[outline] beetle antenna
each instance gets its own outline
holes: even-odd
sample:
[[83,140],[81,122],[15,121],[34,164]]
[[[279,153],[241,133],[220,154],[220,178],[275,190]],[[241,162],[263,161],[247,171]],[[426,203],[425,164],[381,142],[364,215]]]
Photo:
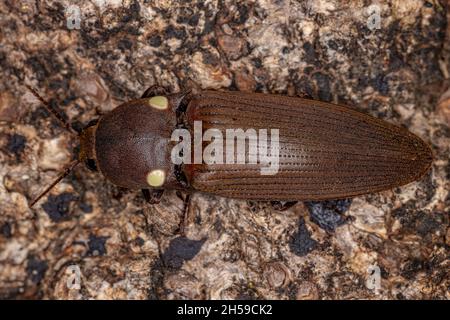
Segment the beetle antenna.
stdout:
[[43,191],[30,203],[29,207],[31,208],[46,194],[56,185],[63,179],[68,175],[69,175],[74,168],[79,164],[79,160],[74,160],[54,181]]
[[74,134],[79,134],[72,127],[56,109],[52,106],[34,89],[30,86],[26,84],[25,85],[30,91],[45,107],[60,123],[63,127],[71,133]]

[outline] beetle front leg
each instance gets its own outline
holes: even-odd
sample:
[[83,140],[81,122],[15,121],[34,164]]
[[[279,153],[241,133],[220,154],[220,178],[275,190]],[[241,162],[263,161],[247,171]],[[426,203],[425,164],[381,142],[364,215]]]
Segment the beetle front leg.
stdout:
[[145,90],[146,91],[142,94],[141,98],[150,98],[150,97],[163,95],[163,96],[167,95],[168,91],[163,87],[158,85],[154,85]]
[[152,204],[157,204],[159,203],[164,192],[164,190],[162,189],[142,189],[143,196],[147,203]]

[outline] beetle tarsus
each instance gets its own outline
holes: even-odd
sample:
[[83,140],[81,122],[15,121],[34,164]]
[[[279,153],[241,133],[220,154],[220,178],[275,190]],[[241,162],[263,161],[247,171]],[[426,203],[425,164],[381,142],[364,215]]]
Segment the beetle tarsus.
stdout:
[[142,189],[143,196],[147,203],[152,204],[158,204],[160,201],[164,192],[164,190],[162,189]]
[[273,209],[277,211],[283,211],[287,210],[292,207],[299,202],[297,201],[272,201],[270,202]]
[[185,236],[185,232],[187,225],[189,210],[190,207],[191,195],[187,193],[184,199],[184,206],[183,215],[180,222],[179,229],[179,233],[181,236]]
[[297,96],[300,98],[311,100],[314,100],[314,97],[310,94],[302,91],[302,92],[297,93]]

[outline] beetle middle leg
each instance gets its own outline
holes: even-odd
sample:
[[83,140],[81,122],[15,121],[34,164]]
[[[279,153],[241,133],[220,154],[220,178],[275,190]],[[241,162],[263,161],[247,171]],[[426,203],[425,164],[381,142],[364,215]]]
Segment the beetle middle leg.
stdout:
[[[151,223],[160,234],[167,236],[179,235],[184,236],[188,221],[189,221],[189,214],[191,197],[190,193],[182,193],[177,190],[176,195],[183,202],[181,212],[179,211],[180,206],[175,204],[174,198],[170,198],[171,194],[167,195],[170,196],[162,201],[161,200],[165,190],[160,189],[141,189],[146,203],[146,211],[149,215],[148,217]],[[174,209],[176,205],[179,209]]]
[[185,230],[187,226],[189,212],[191,200],[191,194],[187,193],[189,194],[186,194],[183,200],[184,204],[183,213],[179,226],[179,232],[181,236],[185,236]]
[[271,201],[270,203],[273,209],[277,211],[285,211],[289,209],[298,203],[298,201]]
[[247,203],[248,209],[254,213],[266,209],[271,209],[277,211],[285,211],[289,209],[298,203],[298,201],[262,201],[248,200]]
[[141,98],[149,98],[154,96],[163,95],[165,95],[164,96],[168,94],[167,90],[163,87],[158,85],[154,85],[145,90],[146,91],[142,94]]

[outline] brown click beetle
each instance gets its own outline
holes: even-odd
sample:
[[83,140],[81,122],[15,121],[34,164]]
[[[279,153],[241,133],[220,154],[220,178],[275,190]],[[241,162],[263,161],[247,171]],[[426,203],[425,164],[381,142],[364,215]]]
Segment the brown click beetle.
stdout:
[[[425,142],[407,130],[344,106],[296,97],[254,93],[205,91],[168,94],[162,87],[151,87],[138,99],[123,104],[91,123],[79,133],[80,145],[79,160],[71,164],[59,178],[29,205],[33,205],[80,162],[89,168],[98,171],[115,185],[133,189],[142,189],[148,201],[156,203],[165,189],[207,192],[226,197],[253,200],[296,201],[338,199],[376,192],[400,186],[419,179],[430,167],[433,159],[431,150]],[[271,175],[261,174],[262,162],[250,164],[236,163],[173,163],[171,153],[176,143],[171,137],[175,129],[185,129],[195,136],[195,122],[202,122],[202,134],[212,128],[223,130],[230,128],[253,129],[278,128],[279,136],[276,152],[278,156],[278,171]],[[72,127],[33,90],[29,88],[70,131]],[[250,153],[246,151],[244,156],[250,157]]]

